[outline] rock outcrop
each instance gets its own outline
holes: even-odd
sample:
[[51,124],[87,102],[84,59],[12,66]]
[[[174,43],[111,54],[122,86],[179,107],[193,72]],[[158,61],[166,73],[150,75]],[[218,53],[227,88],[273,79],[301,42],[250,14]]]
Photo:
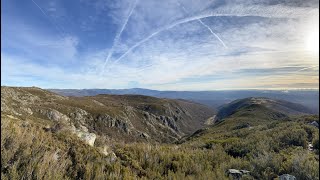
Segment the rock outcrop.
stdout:
[[43,115],[47,117],[48,119],[59,122],[70,122],[70,118],[56,110],[52,109],[40,109],[38,112]]

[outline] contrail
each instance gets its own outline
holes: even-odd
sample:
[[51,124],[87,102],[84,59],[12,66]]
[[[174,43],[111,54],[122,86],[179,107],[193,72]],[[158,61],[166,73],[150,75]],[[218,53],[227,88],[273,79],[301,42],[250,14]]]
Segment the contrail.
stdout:
[[56,29],[59,33],[60,36],[63,40],[63,36],[66,34],[52,21],[51,21],[50,17],[46,14],[40,6],[33,0],[31,0],[39,9],[48,19],[50,22],[50,23],[54,25]]
[[126,19],[125,20],[125,21],[120,30],[116,35],[114,39],[113,44],[109,52],[101,71],[100,75],[102,75],[104,71],[104,69],[106,65],[113,53],[114,49],[114,48],[118,43],[122,33],[124,30],[127,24],[127,23],[131,16],[138,2],[138,0],[136,0],[133,5]]
[[178,20],[164,27],[159,29],[129,48],[126,52],[113,62],[111,67],[119,61],[134,49],[138,47],[153,37],[162,32],[170,29],[178,25],[205,18],[210,17],[248,17],[257,16],[269,18],[295,18],[303,16],[307,16],[310,14],[318,13],[317,9],[311,8],[284,8],[278,5],[268,7],[262,6],[243,7],[232,9],[219,9],[214,12],[206,12],[206,13]]
[[[116,59],[110,67],[111,67],[119,61],[134,49],[138,47],[143,44],[143,43],[147,41],[158,34],[166,30],[168,30],[178,25],[189,22],[196,20],[200,19],[198,18],[203,18],[217,16],[215,17],[228,16],[238,16],[236,15],[232,15],[224,14],[226,15],[220,14],[221,15],[215,14],[217,15],[211,14],[213,15],[209,14],[211,15],[207,15],[192,17],[180,20],[172,24],[170,24],[166,26],[163,28],[161,28],[156,31],[148,36],[144,39],[138,42],[134,45],[132,46],[123,54],[117,59]],[[246,16],[248,15],[243,15]]]
[[199,22],[208,29],[211,33],[212,34],[218,39],[225,48],[228,48],[218,35],[212,31],[213,30],[200,19],[198,19]]
[[[213,35],[218,39],[225,48],[227,48],[227,46],[225,44],[217,34],[213,32],[213,30],[206,24],[200,19],[196,20],[201,23],[199,24],[201,24],[208,29],[211,33]],[[177,2],[177,3],[183,10],[187,15],[188,13],[185,7],[178,1]]]

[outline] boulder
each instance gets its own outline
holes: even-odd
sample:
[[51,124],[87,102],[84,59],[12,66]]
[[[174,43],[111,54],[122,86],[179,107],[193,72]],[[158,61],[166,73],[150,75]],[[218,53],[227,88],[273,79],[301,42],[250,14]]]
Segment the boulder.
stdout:
[[313,151],[313,146],[311,142],[308,142],[308,146],[307,146],[309,151]]
[[230,176],[230,174],[233,178],[234,179],[236,180],[241,179],[242,175],[241,171],[240,171],[236,169],[228,169],[226,172],[227,176]]
[[319,124],[315,121],[312,122],[308,124],[314,126],[318,128],[319,128]]
[[292,175],[288,174],[284,174],[280,176],[279,175],[279,180],[296,180],[296,177]]
[[250,173],[250,171],[245,170],[241,170],[239,171],[243,174],[241,175],[249,175]]
[[243,175],[249,175],[250,173],[250,171],[246,170],[229,169],[228,169],[226,172],[227,176],[232,176],[234,180],[239,180],[241,179]]
[[94,146],[95,138],[96,140],[96,135],[93,133],[86,132],[78,130],[75,132],[78,137],[82,140],[84,141],[91,146]]
[[164,125],[171,128],[172,129],[176,131],[178,131],[178,126],[177,128],[176,122],[173,117],[161,116],[159,116],[159,119],[163,125]]

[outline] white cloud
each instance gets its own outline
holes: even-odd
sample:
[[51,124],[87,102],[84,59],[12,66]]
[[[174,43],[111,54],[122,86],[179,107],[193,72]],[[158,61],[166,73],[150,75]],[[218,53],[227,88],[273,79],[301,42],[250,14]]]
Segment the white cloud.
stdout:
[[[250,3],[246,1],[237,1],[241,5],[237,5],[232,1],[225,2],[204,0],[200,1],[181,1],[189,13],[184,12],[175,0],[170,0],[165,3],[161,1],[140,1],[137,6],[113,49],[109,47],[81,52],[77,49],[83,42],[75,35],[65,36],[62,40],[25,25],[17,28],[29,28],[33,30],[22,33],[14,30],[7,34],[10,38],[4,41],[8,48],[12,47],[26,53],[24,54],[4,54],[4,60],[3,65],[9,70],[4,70],[6,82],[19,82],[33,77],[36,83],[45,87],[84,88],[126,88],[131,82],[136,82],[143,87],[161,89],[192,89],[201,90],[206,89],[272,87],[287,87],[302,86],[304,79],[308,79],[308,87],[316,84],[318,74],[314,74],[314,69],[319,69],[317,57],[303,50],[304,41],[314,22],[319,19],[318,7],[307,7],[289,6],[285,4],[269,5],[267,1]],[[80,27],[85,31],[89,31],[94,28],[89,22],[100,22],[101,14],[106,13],[108,17],[112,17],[114,25],[118,27],[118,33],[128,15],[132,1],[126,0],[114,1],[108,4],[103,0],[96,0],[93,4],[97,11],[93,12],[94,16],[83,21]],[[218,40],[202,25],[196,20],[200,19],[226,43],[228,49],[224,48]],[[271,70],[269,74],[250,75],[246,74],[248,70]],[[106,66],[106,70],[101,77],[100,73],[110,50],[114,52]],[[288,68],[281,75],[272,73],[275,68]],[[296,73],[291,67],[305,69]],[[55,8],[56,4],[51,4],[49,8]],[[49,84],[43,82],[53,82]]]

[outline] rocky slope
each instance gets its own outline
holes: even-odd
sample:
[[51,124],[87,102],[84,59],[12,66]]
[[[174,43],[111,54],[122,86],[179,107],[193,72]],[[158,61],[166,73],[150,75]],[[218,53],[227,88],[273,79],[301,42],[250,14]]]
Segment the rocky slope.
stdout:
[[66,97],[35,87],[29,88],[1,87],[1,112],[7,115],[30,121],[38,122],[43,125],[49,131],[58,131],[62,129],[68,129],[83,139],[89,144],[93,145],[97,136],[109,139],[129,141],[144,141],[171,142],[177,140],[182,136],[193,132],[205,126],[205,121],[209,118],[214,115],[214,111],[206,106],[183,100],[170,100],[138,95],[102,95],[82,97]]

